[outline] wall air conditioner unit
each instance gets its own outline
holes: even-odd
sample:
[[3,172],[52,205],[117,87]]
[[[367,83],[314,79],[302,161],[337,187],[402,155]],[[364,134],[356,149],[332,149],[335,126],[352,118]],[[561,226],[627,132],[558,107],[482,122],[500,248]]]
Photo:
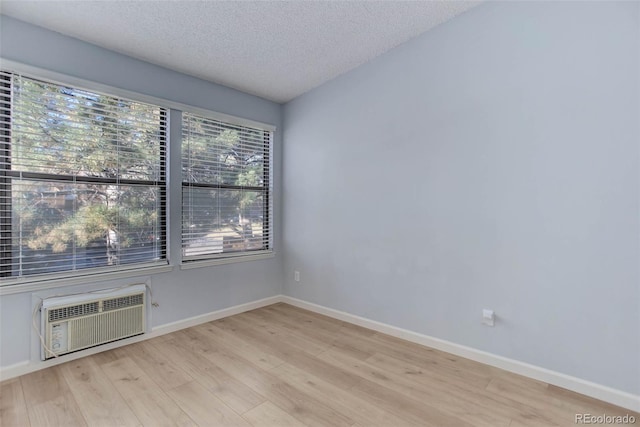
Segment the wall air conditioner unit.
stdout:
[[54,297],[44,299],[41,311],[41,329],[45,344],[42,348],[41,355],[43,361],[53,357],[141,334],[145,332],[145,304],[146,286],[142,284],[122,288],[68,296]]

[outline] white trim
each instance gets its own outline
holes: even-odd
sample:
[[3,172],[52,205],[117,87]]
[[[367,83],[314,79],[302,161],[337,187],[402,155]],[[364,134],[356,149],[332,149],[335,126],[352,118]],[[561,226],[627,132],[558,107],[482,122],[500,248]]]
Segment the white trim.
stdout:
[[483,351],[441,339],[429,336],[404,329],[330,308],[287,296],[282,296],[282,302],[311,311],[399,338],[466,358],[511,372],[541,381],[607,402],[633,411],[640,412],[640,395],[636,395],[558,372]]
[[196,260],[180,263],[180,270],[185,270],[220,265],[243,262],[275,258],[275,252],[265,252],[265,253],[246,255],[233,256],[224,258],[213,258],[201,260]]
[[284,295],[277,295],[271,297],[223,309],[156,327],[149,333],[70,354],[46,361],[23,361],[0,369],[0,380],[5,380],[111,349],[142,341],[204,323],[281,302],[285,303],[409,341],[456,355],[554,385],[613,404],[640,413],[640,396],[564,374],[451,342],[393,326]]
[[37,280],[31,280],[27,277],[25,281],[13,280],[5,284],[0,281],[0,295],[6,295],[38,291],[63,287],[86,284],[91,284],[100,281],[104,281],[130,278],[134,277],[171,272],[175,266],[171,265],[155,265],[157,266],[141,267],[126,269],[120,269],[115,271],[95,273],[83,272],[86,274],[73,275],[74,272],[68,272],[68,276],[53,278],[49,276],[38,277]]
[[277,303],[282,302],[282,295],[277,295],[255,301],[230,307],[205,314],[181,320],[156,327],[152,331],[153,336],[159,336],[194,326],[249,311]]
[[282,296],[278,295],[234,306],[159,326],[153,328],[151,332],[84,350],[69,354],[45,361],[36,360],[19,362],[15,364],[4,367],[0,367],[0,381],[6,380],[50,367],[109,350],[153,338],[193,326],[252,310],[277,303],[282,301]]
[[[31,370],[27,370],[30,363],[29,361],[22,361],[6,367],[0,369],[0,381],[4,381],[12,378],[32,372],[37,369]],[[9,375],[5,375],[4,372],[9,372]],[[37,368],[39,369],[45,369],[44,368]]]
[[276,126],[274,125],[231,115],[193,106],[170,100],[95,82],[77,77],[64,74],[6,59],[0,57],[0,66],[7,71],[13,71],[17,73],[24,73],[29,77],[40,79],[67,86],[75,86],[79,89],[93,90],[137,101],[158,105],[166,108],[198,113],[214,119],[242,126],[258,128],[267,131],[276,132]]

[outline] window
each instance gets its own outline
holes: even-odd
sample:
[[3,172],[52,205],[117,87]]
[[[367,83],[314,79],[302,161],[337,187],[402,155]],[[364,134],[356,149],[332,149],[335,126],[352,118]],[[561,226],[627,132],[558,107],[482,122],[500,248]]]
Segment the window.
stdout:
[[160,107],[85,90],[38,80],[7,72],[0,72],[0,275],[3,281],[59,273],[64,276],[132,268],[153,264],[166,264],[166,177],[165,158],[167,111]]
[[272,196],[270,171],[272,134],[268,130],[232,124],[184,112],[182,122],[182,185],[183,190],[182,239],[183,261],[188,261],[249,255],[271,251]]

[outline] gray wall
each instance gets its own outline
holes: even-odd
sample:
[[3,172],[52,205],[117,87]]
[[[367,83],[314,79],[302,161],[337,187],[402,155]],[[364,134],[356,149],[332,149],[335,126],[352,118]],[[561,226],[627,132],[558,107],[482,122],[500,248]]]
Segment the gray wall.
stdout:
[[[152,323],[154,327],[243,303],[280,294],[282,289],[282,266],[280,224],[281,153],[282,141],[281,123],[282,107],[278,104],[136,60],[5,16],[0,16],[0,54],[5,58],[92,81],[211,110],[276,125],[278,129],[275,134],[274,165],[276,232],[275,237],[276,257],[272,259],[181,271],[177,266],[173,272],[150,277],[154,297],[161,307],[153,309]],[[5,367],[30,359],[32,294],[25,293],[0,297],[0,366]],[[144,281],[147,277],[99,283],[57,289],[49,293],[62,294]],[[172,197],[171,211],[179,217],[171,223],[171,235],[179,239],[180,231],[179,209],[180,197]],[[179,181],[171,183],[171,190],[179,189]],[[170,247],[179,250],[180,244],[174,240]]]
[[[640,394],[639,160],[640,129],[639,2],[498,2],[482,5],[285,105],[284,203],[285,294],[311,302],[547,368],[632,393]],[[494,309],[499,319],[494,329],[480,325],[482,308]],[[294,282],[293,269],[301,270],[301,282]]]

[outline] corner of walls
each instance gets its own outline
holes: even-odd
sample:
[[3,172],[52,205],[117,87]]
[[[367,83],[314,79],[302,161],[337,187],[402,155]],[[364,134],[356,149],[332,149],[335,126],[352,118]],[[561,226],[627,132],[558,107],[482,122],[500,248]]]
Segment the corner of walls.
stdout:
[[[285,104],[284,191],[284,292],[287,296],[566,375],[635,396],[640,395],[640,219],[638,215],[640,200],[640,126],[640,36],[637,2],[584,3],[496,2],[480,6]],[[482,308],[494,309],[499,319],[493,329],[481,325]],[[293,268],[301,270],[301,282],[293,281]]]
[[284,183],[285,179],[284,175],[283,160],[285,152],[284,148],[285,120],[284,114],[285,104],[279,104],[279,110],[280,120],[275,139],[278,149],[274,151],[274,166],[275,164],[274,176],[277,177],[275,185],[278,189],[274,203],[274,208],[275,228],[280,231],[276,233],[275,250],[280,254],[279,287],[280,294],[284,294],[285,283],[284,276],[285,267],[284,266],[286,255],[285,245],[283,236],[284,222],[284,201],[285,197],[284,188]]

